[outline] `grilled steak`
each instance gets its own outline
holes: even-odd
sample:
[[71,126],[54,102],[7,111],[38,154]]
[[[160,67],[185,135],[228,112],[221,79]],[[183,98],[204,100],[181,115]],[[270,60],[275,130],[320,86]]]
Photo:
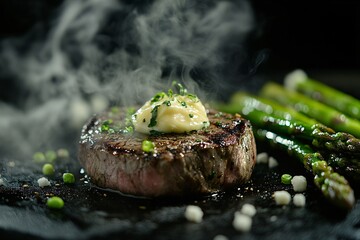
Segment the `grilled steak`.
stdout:
[[[127,194],[152,197],[163,196],[182,196],[198,194],[205,194],[235,187],[247,181],[250,177],[255,163],[256,147],[250,123],[238,115],[230,115],[210,111],[208,115],[211,125],[205,129],[183,134],[157,134],[147,135],[136,133],[123,133],[115,132],[106,125],[102,125],[106,120],[111,118],[114,126],[124,122],[125,114],[114,114],[110,112],[94,117],[83,127],[79,151],[79,160],[94,184],[100,187],[116,190]],[[144,139],[152,141],[155,145],[155,151],[151,153],[143,152],[142,143]]]

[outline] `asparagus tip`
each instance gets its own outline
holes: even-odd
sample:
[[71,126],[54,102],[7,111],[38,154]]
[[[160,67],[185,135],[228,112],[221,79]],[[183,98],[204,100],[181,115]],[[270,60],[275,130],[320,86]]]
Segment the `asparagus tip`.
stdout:
[[302,82],[307,79],[307,75],[303,70],[299,69],[297,69],[287,74],[284,79],[284,84],[285,88],[286,88],[293,91],[294,90],[296,89],[296,85],[300,82]]

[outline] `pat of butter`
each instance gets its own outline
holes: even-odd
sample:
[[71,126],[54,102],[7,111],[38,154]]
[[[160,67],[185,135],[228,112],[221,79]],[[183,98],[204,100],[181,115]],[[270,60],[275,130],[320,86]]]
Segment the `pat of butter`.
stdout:
[[155,131],[165,133],[183,133],[201,129],[209,125],[209,120],[207,116],[206,109],[198,98],[191,95],[181,95],[175,94],[170,97],[165,94],[158,99],[154,100],[154,98],[148,101],[132,116],[132,120],[135,130],[135,131],[147,134],[151,133],[151,131]]

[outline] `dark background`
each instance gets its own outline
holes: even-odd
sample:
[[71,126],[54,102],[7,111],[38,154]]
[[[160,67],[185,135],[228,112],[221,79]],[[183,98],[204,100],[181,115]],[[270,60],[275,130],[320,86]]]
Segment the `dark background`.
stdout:
[[[7,167],[9,179],[15,179],[8,188],[0,188],[3,203],[6,199],[8,205],[0,204],[1,209],[0,220],[0,239],[20,239],[59,238],[59,233],[65,239],[95,239],[100,236],[108,236],[107,240],[119,237],[163,239],[167,238],[198,239],[210,239],[219,233],[244,239],[282,239],[290,237],[296,239],[359,239],[360,217],[359,200],[352,212],[345,216],[336,211],[320,198],[313,185],[309,185],[306,209],[290,207],[285,209],[275,206],[270,195],[273,191],[285,188],[278,180],[283,172],[284,164],[277,172],[263,171],[255,172],[254,182],[250,183],[238,193],[246,197],[240,199],[231,194],[199,203],[206,213],[204,224],[188,224],[183,217],[184,203],[161,203],[157,205],[152,202],[137,200],[132,201],[115,193],[105,192],[81,182],[75,187],[62,186],[54,190],[68,202],[63,212],[50,212],[40,200],[35,205],[33,191],[39,191],[35,182],[41,173],[22,165],[15,168]],[[302,68],[323,80],[359,96],[359,85],[356,80],[359,79],[360,53],[360,1],[339,0],[335,1],[325,1],[253,0],[252,2],[257,21],[257,28],[250,37],[248,43],[248,64],[243,70],[256,69],[253,74],[265,76],[270,80],[274,76],[280,75],[297,68]],[[63,0],[0,0],[0,40],[22,37],[35,28],[27,39],[32,40],[44,37],[52,25],[52,20]],[[260,210],[254,221],[253,232],[247,235],[239,235],[231,225],[233,214],[245,202],[254,202]],[[8,91],[0,79],[0,101],[4,99],[2,93]],[[29,189],[23,190],[22,183],[30,185]],[[269,221],[272,216],[279,217],[276,222]],[[40,194],[44,200],[46,190],[41,190]],[[145,206],[146,210],[140,209],[139,206]],[[142,2],[128,0],[128,2]],[[302,174],[303,169],[297,171]],[[243,189],[255,189],[249,191]]]
[[360,2],[355,0],[311,1],[288,1],[284,0],[270,1],[260,1],[254,0],[253,5],[258,18],[259,30],[259,38],[256,42],[255,49],[268,48],[270,53],[268,61],[263,67],[265,69],[285,70],[296,68],[324,70],[354,70],[359,68],[360,64]]
[[[249,39],[249,62],[263,62],[257,70],[261,72],[286,71],[296,68],[301,68],[309,70],[357,70],[360,65],[360,2],[355,0],[307,1],[295,1],[279,0],[271,1],[251,0],[257,20],[257,28]],[[0,39],[22,36],[34,27],[40,30],[37,34],[45,33],[51,26],[53,16],[57,14],[57,9],[63,1],[59,0],[34,0],[30,1],[14,0],[2,0],[0,4]],[[266,61],[260,61],[265,57]]]

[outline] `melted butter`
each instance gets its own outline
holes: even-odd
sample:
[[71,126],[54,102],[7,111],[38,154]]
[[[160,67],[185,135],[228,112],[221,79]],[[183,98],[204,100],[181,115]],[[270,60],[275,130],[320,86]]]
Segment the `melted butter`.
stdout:
[[147,134],[151,133],[151,131],[155,131],[165,133],[183,133],[201,129],[209,125],[209,120],[205,108],[201,102],[196,96],[189,94],[181,95],[175,94],[170,96],[164,93],[160,97],[156,98],[156,96],[152,99],[148,101],[133,115],[132,120],[135,130],[135,131]]

